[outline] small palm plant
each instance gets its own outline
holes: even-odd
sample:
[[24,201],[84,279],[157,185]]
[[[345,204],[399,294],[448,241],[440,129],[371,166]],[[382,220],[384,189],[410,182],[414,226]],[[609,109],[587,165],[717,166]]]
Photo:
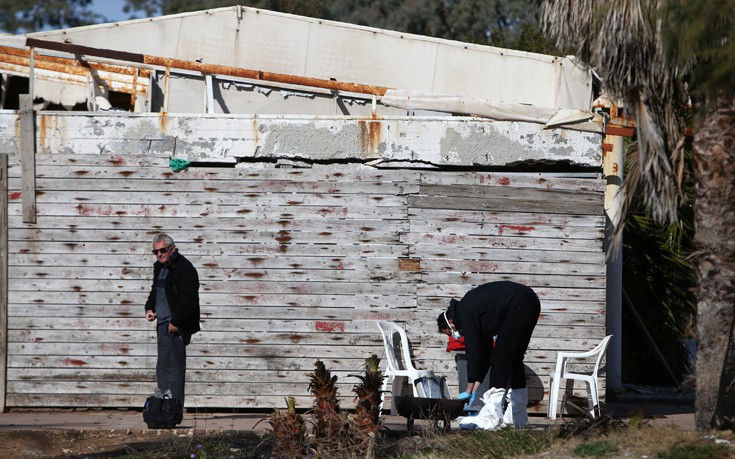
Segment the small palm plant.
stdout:
[[274,442],[273,456],[280,458],[299,458],[304,457],[306,450],[306,426],[303,417],[296,412],[295,401],[294,397],[288,397],[286,400],[287,407],[285,415],[281,410],[275,410],[269,421],[273,431]]
[[355,441],[362,450],[367,451],[369,457],[373,447],[375,438],[380,432],[382,425],[380,414],[382,388],[384,376],[379,366],[380,360],[375,354],[365,360],[364,375],[351,375],[360,379],[360,383],[354,386],[353,390],[356,395],[356,411],[353,423]]
[[309,389],[314,398],[314,404],[311,413],[313,417],[313,430],[314,436],[323,448],[330,449],[337,445],[340,435],[343,431],[346,423],[345,417],[341,415],[337,390],[337,376],[332,376],[330,371],[326,369],[325,364],[318,359],[315,363],[315,372],[308,374],[310,380]]

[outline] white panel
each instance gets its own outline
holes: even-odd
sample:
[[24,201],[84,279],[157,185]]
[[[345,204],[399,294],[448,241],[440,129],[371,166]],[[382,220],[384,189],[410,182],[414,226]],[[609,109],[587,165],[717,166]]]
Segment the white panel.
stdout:
[[61,41],[68,39],[75,44],[190,60],[202,59],[205,63],[225,65],[280,73],[389,87],[447,94],[465,95],[552,108],[570,108],[589,109],[591,98],[591,72],[568,59],[440,39],[248,8],[229,7],[199,12],[30,34],[37,38]]
[[313,24],[309,38],[309,51],[307,65],[307,75],[325,79],[334,78],[339,80],[381,86],[431,91],[433,87],[435,61],[438,44],[432,40],[426,40],[416,36],[405,35],[409,38],[402,38],[402,34],[375,29],[373,33],[367,34],[365,30],[352,27],[336,27],[332,24]]

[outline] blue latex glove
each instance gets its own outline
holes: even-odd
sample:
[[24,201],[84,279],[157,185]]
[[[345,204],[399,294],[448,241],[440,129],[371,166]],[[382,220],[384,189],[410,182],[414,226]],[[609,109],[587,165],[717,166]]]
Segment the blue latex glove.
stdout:
[[472,406],[476,398],[476,392],[473,392],[471,395],[467,404],[470,408]]
[[458,400],[464,400],[472,398],[470,394],[466,392],[459,393]]

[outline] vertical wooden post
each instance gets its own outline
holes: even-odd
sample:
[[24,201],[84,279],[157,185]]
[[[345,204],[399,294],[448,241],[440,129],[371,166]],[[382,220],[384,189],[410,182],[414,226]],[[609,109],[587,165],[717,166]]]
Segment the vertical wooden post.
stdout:
[[0,413],[5,412],[7,369],[7,340],[8,292],[8,254],[9,250],[8,243],[8,154],[0,154]]
[[24,223],[36,223],[36,185],[35,181],[36,177],[35,164],[36,143],[35,128],[35,115],[33,109],[33,100],[31,95],[20,95],[20,122],[21,134],[20,143],[21,153],[22,193],[22,214]]

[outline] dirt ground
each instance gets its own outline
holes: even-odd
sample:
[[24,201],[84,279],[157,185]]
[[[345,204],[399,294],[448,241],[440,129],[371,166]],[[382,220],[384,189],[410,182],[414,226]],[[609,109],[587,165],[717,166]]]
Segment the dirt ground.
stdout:
[[190,431],[174,430],[160,430],[148,432],[135,431],[57,431],[0,431],[0,457],[24,459],[29,458],[88,458],[93,459],[131,457],[145,457],[146,453],[158,457],[187,457],[200,451],[198,447],[208,438],[219,443],[218,449],[226,448],[219,457],[258,457],[262,455],[268,458],[269,447],[260,433],[217,434],[195,435]]
[[[255,458],[270,457],[271,448],[266,430],[269,426],[263,414],[231,413],[187,413],[180,428],[171,430],[147,429],[139,412],[110,410],[68,411],[13,412],[0,414],[0,458],[88,458],[92,459],[113,458],[144,459],[195,458]],[[692,407],[656,405],[642,407],[629,404],[617,407],[615,411],[623,417],[631,416],[642,409],[653,425],[673,423],[684,432],[694,430]],[[406,419],[398,416],[386,416],[384,420],[393,452],[419,450],[426,446],[419,443],[428,439],[423,435],[406,435]],[[530,417],[533,430],[543,430],[553,422],[544,417]]]

